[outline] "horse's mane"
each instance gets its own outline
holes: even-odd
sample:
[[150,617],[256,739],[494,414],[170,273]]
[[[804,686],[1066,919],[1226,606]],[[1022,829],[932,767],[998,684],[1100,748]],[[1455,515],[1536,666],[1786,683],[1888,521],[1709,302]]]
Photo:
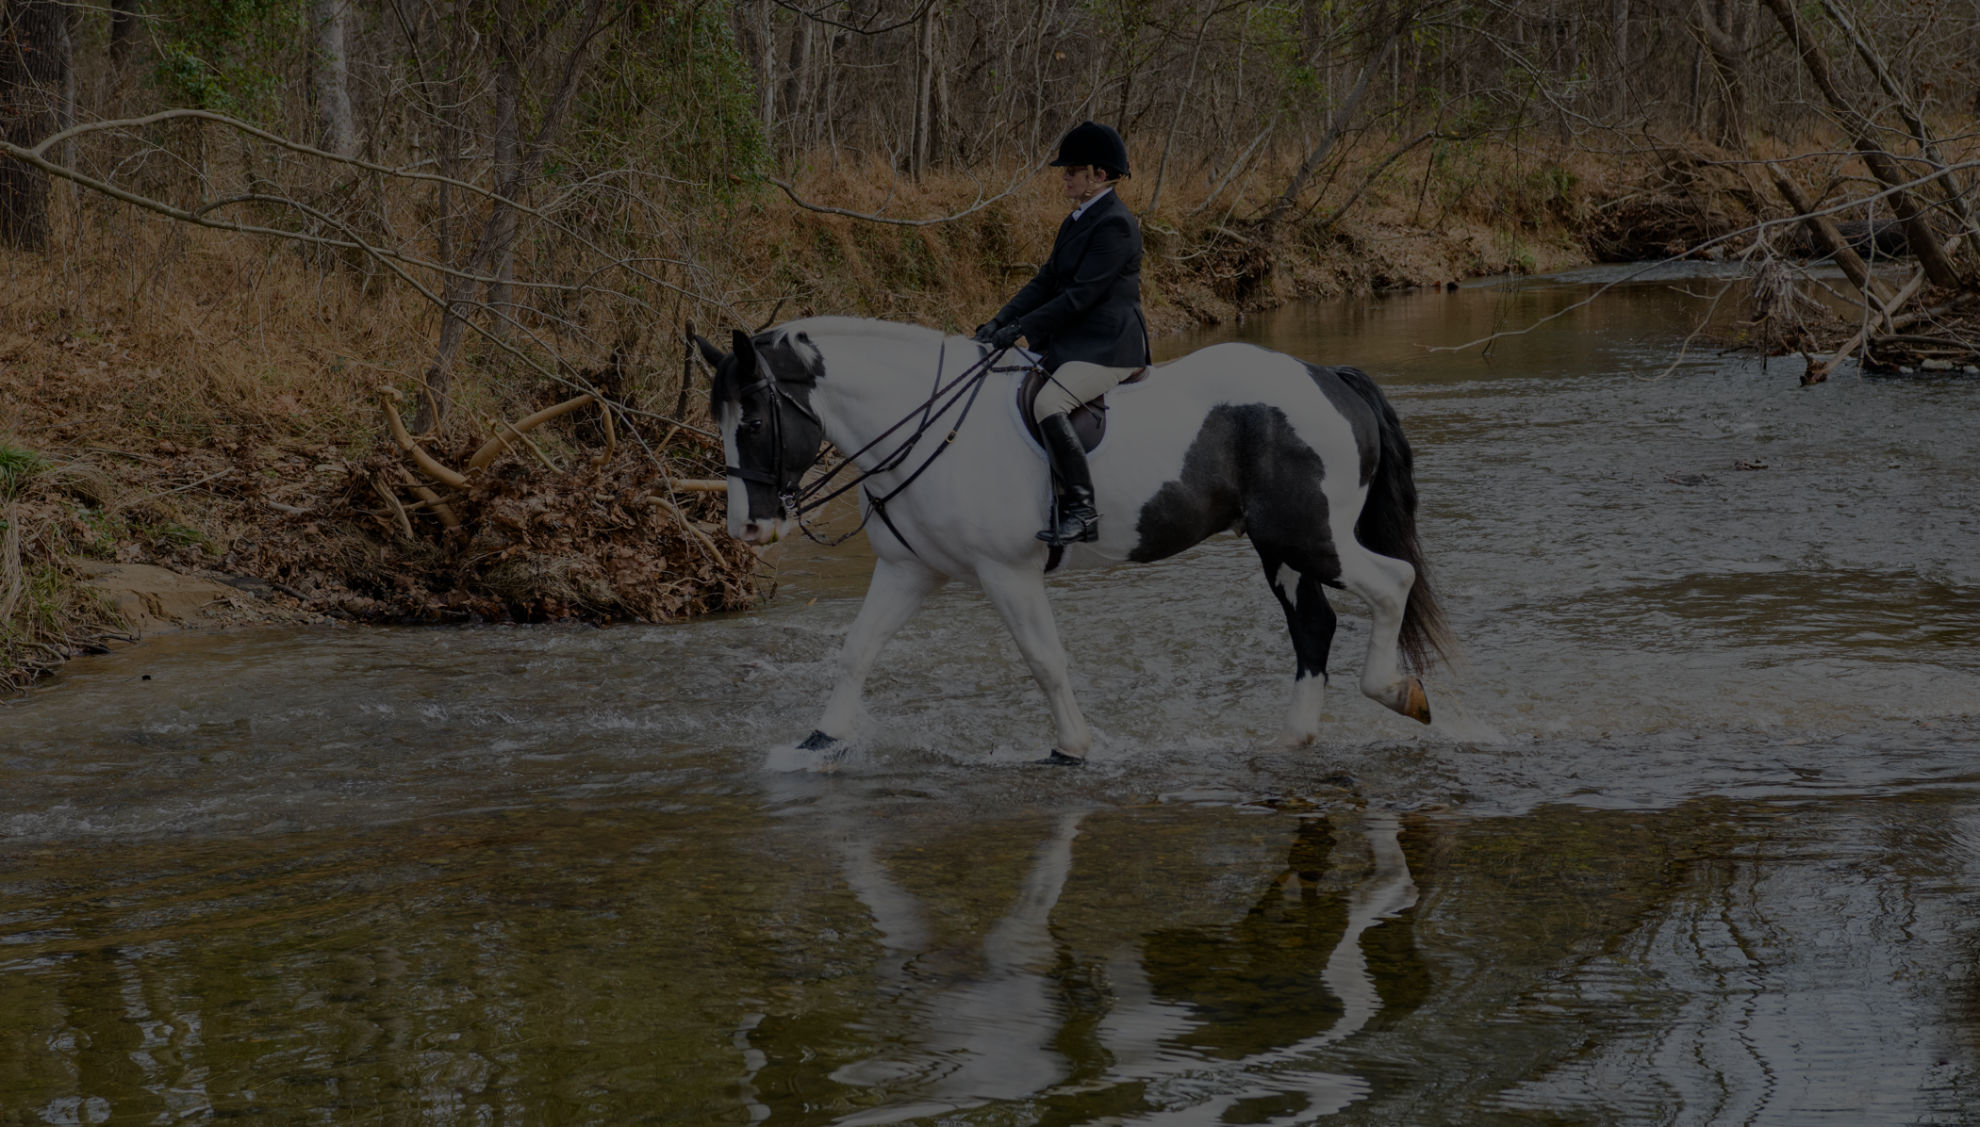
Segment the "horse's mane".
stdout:
[[889,382],[908,378],[919,384],[932,373],[934,361],[946,343],[947,367],[953,370],[958,362],[975,361],[981,348],[964,338],[918,324],[844,316],[819,316],[789,322],[771,331],[794,355],[810,354],[821,362],[816,372],[829,383],[834,371],[857,372],[861,378]]
[[[791,371],[810,367],[815,375],[823,355],[812,338],[855,338],[869,342],[932,350],[946,335],[940,330],[910,323],[835,315],[809,317],[785,323],[758,333],[752,338],[760,355],[780,353],[787,379]],[[717,369],[710,390],[711,412],[721,403],[737,401],[741,392],[732,361],[725,361]]]
[[943,331],[916,324],[847,316],[816,316],[784,324],[778,331],[802,331],[813,334],[839,336],[856,336],[885,339],[904,344],[925,345],[944,335]]
[[939,330],[915,323],[842,315],[817,315],[785,323],[780,327],[786,330],[799,329],[836,335],[857,335],[891,337],[907,341],[919,342],[931,335],[941,335]]

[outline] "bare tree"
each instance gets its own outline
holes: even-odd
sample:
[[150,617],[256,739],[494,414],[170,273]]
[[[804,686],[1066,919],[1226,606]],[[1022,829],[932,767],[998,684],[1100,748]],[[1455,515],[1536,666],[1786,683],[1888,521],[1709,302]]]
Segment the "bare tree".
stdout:
[[1727,0],[1695,0],[1695,25],[1713,76],[1716,111],[1711,131],[1716,144],[1738,153],[1746,148],[1746,77],[1749,67],[1748,57],[1746,6]]
[[[0,139],[22,148],[33,145],[60,129],[71,66],[68,31],[69,7],[58,0],[0,0]],[[20,249],[40,250],[49,240],[49,181],[44,172],[20,161],[0,157],[0,242]]]
[[321,147],[340,156],[356,155],[358,143],[349,90],[349,74],[347,46],[350,0],[311,0],[311,19],[315,34],[316,51],[314,81]]
[[[427,394],[415,418],[414,431],[422,434],[436,428],[446,417],[452,368],[466,331],[465,317],[474,306],[469,297],[478,283],[490,285],[492,306],[505,305],[510,252],[516,235],[514,204],[534,178],[563,125],[593,43],[603,26],[605,0],[585,0],[574,33],[554,71],[555,83],[526,142],[521,136],[523,66],[538,55],[553,28],[551,18],[532,24],[520,18],[515,0],[499,0],[497,5],[496,64],[496,100],[492,133],[496,191],[489,201],[481,231],[461,271],[449,281],[435,357],[425,376]],[[499,276],[484,283],[491,271]]]
[[1871,118],[1856,107],[1839,86],[1825,51],[1787,0],[1762,0],[1789,36],[1808,74],[1836,115],[1856,151],[1874,176],[1884,185],[1895,214],[1906,235],[1911,250],[1918,258],[1930,283],[1951,288],[1963,281],[1928,218],[1907,186],[1913,179],[1877,139],[1877,132]]
[[1375,16],[1373,41],[1360,63],[1359,72],[1353,85],[1336,107],[1318,144],[1306,155],[1283,191],[1263,218],[1261,225],[1267,239],[1289,214],[1309,182],[1354,120],[1370,88],[1371,80],[1386,65],[1398,42],[1414,22],[1418,11],[1407,0],[1385,19]]
[[109,37],[109,53],[114,66],[121,67],[127,62],[139,29],[141,18],[141,0],[112,0]]

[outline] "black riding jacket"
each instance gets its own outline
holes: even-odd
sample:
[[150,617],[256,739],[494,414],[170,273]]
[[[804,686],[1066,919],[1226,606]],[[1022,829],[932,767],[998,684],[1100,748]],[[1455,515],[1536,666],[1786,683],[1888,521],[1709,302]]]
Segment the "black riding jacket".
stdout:
[[1150,361],[1147,331],[1140,301],[1141,235],[1137,221],[1116,191],[1109,191],[1075,219],[1069,215],[1058,230],[1050,256],[1030,281],[996,314],[997,324],[1019,323],[1032,349],[1042,354],[1044,366],[1049,370],[1076,359],[1113,367],[1133,367]]

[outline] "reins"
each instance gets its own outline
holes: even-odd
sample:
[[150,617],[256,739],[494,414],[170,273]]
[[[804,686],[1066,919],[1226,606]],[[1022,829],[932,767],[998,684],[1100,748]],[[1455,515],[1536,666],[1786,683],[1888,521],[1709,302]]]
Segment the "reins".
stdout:
[[[885,506],[908,488],[952,445],[991,372],[1013,370],[994,366],[1008,349],[990,350],[947,384],[941,383],[947,348],[945,340],[938,354],[934,387],[924,403],[807,485],[782,497],[806,537],[821,545],[836,546],[860,532],[876,512],[890,532],[914,554],[919,555],[887,515]],[[869,504],[858,525],[840,535],[825,539],[814,533],[805,518],[851,490],[862,489]],[[906,477],[882,496],[865,487],[874,476],[894,470],[907,462],[921,440],[960,403],[960,409],[940,444]],[[912,423],[917,425],[892,449],[871,466],[834,485],[834,480],[862,457]],[[780,395],[795,406],[804,407],[779,389]],[[782,448],[780,440],[777,448],[781,462]],[[816,422],[818,418],[807,410],[806,414]]]

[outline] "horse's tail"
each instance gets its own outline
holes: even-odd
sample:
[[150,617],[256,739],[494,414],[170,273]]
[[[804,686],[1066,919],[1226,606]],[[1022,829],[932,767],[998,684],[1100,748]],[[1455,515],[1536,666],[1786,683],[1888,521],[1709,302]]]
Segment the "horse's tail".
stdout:
[[1416,570],[1399,635],[1399,648],[1406,661],[1417,670],[1426,669],[1435,659],[1454,660],[1457,655],[1456,643],[1433,587],[1419,541],[1415,516],[1419,498],[1413,478],[1413,452],[1392,406],[1367,374],[1355,368],[1339,368],[1336,375],[1367,402],[1379,419],[1379,448],[1375,470],[1368,484],[1368,492],[1354,529],[1358,541],[1369,550],[1407,562]]

